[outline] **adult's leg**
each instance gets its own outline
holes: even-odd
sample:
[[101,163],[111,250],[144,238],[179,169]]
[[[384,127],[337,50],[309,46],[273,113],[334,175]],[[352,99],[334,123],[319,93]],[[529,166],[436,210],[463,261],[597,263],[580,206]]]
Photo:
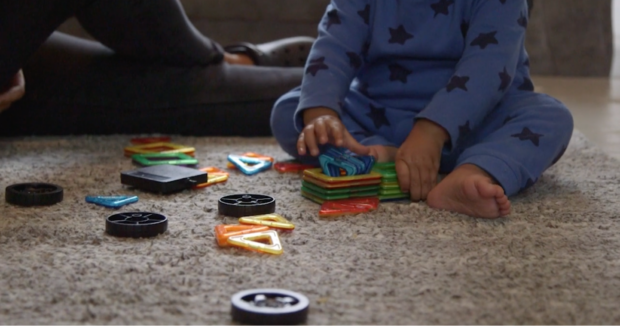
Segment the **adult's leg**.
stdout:
[[26,5],[4,6],[2,13],[12,13],[20,17],[32,17],[38,24],[28,25],[19,20],[9,19],[5,30],[18,30],[21,34],[3,34],[0,44],[9,44],[5,48],[19,40],[33,40],[18,51],[10,51],[6,56],[9,64],[5,74],[10,77],[23,63],[53,29],[74,12],[92,34],[103,41],[113,52],[99,44],[82,40],[57,33],[26,64],[27,96],[0,117],[0,135],[95,133],[99,134],[159,132],[204,135],[269,135],[269,114],[272,104],[279,96],[300,83],[302,74],[301,68],[295,69],[244,67],[213,63],[221,61],[221,48],[198,33],[188,21],[177,0],[126,1],[120,0],[44,0],[41,7],[29,0]]
[[221,62],[223,55],[223,50],[218,44],[201,35],[189,21],[178,0],[45,0],[29,0],[27,1],[0,1],[0,78],[0,90],[7,83],[46,39],[68,18],[75,15],[83,26],[96,38],[119,54],[137,58],[142,61],[150,61],[185,67]]
[[220,135],[265,136],[270,135],[269,116],[274,103],[280,96],[301,83],[304,68],[286,68],[241,66],[222,64],[191,67],[175,67],[168,65],[142,62],[116,55],[113,51],[97,43],[55,32],[34,55],[24,68],[27,82],[26,97],[0,115],[0,135],[56,135],[79,134],[156,133],[203,135]]
[[0,1],[0,90],[10,80],[44,41],[52,34],[55,29],[67,19],[75,14],[79,8],[86,6],[95,0],[31,0],[27,1]]
[[78,9],[75,16],[83,27],[97,40],[113,50],[118,54],[138,59],[143,62],[149,61],[174,66],[184,67],[203,66],[221,61],[223,57],[223,50],[221,46],[201,34],[189,20],[179,0],[97,0]]

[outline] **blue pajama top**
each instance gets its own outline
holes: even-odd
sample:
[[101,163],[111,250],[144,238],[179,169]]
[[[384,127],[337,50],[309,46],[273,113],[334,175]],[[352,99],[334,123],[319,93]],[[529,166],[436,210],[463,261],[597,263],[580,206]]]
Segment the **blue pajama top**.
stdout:
[[526,0],[332,0],[319,25],[319,35],[311,51],[302,85],[300,103],[295,114],[296,124],[299,129],[303,128],[302,111],[307,108],[326,107],[349,116],[371,134],[384,138],[385,143],[400,146],[411,130],[415,119],[424,118],[436,122],[450,133],[452,149],[459,135],[459,126],[467,125],[473,130],[501,100],[505,93],[515,90],[534,90],[529,75],[529,61],[524,46],[525,33],[528,21]]

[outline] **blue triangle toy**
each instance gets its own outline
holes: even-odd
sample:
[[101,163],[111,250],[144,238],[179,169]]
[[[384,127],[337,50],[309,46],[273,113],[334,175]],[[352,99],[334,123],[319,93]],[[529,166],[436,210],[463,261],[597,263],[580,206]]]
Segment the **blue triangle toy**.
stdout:
[[91,203],[110,208],[119,208],[128,204],[134,203],[138,201],[138,196],[86,196],[86,202]]

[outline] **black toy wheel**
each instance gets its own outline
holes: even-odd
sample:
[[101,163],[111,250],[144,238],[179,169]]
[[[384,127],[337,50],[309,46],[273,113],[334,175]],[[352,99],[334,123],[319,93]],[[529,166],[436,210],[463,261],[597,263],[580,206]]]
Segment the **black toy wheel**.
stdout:
[[257,194],[237,194],[235,195],[229,195],[220,198],[218,202],[218,211],[220,215],[235,217],[241,217],[274,213],[276,204],[275,199],[269,196]]
[[113,236],[122,237],[140,238],[153,237],[165,232],[167,230],[168,220],[166,216],[160,214],[148,212],[124,212],[111,215],[106,218],[106,233]]
[[279,289],[254,289],[239,292],[233,295],[231,301],[232,305],[231,312],[233,320],[242,323],[260,325],[291,325],[303,323],[307,320],[309,301],[307,297],[301,294],[291,291]]
[[44,183],[22,183],[8,186],[5,190],[5,199],[7,203],[22,206],[39,206],[52,205],[61,202],[63,199],[63,188],[54,184]]

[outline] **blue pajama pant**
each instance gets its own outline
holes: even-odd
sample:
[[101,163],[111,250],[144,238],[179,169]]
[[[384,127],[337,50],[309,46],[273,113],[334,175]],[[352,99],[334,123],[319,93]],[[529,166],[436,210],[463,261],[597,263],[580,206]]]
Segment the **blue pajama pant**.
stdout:
[[[546,169],[553,165],[560,159],[567,147],[573,133],[573,119],[568,109],[559,101],[547,95],[533,92],[507,92],[502,100],[479,127],[468,132],[453,149],[443,148],[439,173],[448,173],[463,164],[474,164],[489,173],[504,189],[506,195],[511,196],[534,184]],[[294,114],[298,106],[301,91],[297,88],[283,96],[275,103],[271,118],[272,133],[284,151],[295,158],[305,162],[317,162],[316,158],[308,155],[301,157],[297,152],[297,140],[301,131],[295,127]],[[348,131],[363,145],[400,145],[395,139],[404,139],[407,135],[396,135],[386,143],[384,137],[373,137],[346,113],[350,108],[344,107],[341,118]]]

